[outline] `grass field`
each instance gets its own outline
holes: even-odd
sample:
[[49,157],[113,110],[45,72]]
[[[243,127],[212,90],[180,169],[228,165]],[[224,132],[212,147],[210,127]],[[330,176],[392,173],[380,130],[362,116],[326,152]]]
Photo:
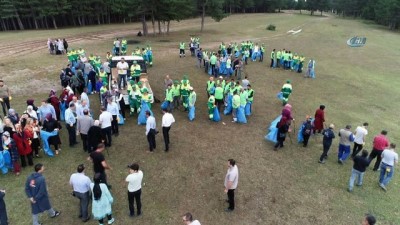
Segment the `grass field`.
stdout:
[[[164,153],[162,135],[157,136],[158,147],[155,154],[146,153],[148,148],[144,133],[146,128],[136,125],[136,118],[129,118],[126,124],[120,128],[121,135],[113,139],[114,145],[109,149],[110,155],[106,157],[113,170],[109,172],[109,180],[113,187],[115,224],[181,224],[181,215],[190,210],[202,224],[224,224],[247,225],[251,224],[292,225],[297,224],[312,225],[360,224],[365,212],[373,213],[378,219],[378,225],[400,225],[399,193],[400,181],[397,169],[386,194],[378,186],[378,175],[369,168],[366,173],[363,187],[355,189],[352,194],[346,191],[352,165],[349,160],[343,166],[336,164],[337,139],[332,146],[328,162],[323,165],[317,163],[322,150],[321,137],[312,137],[307,149],[296,143],[296,135],[292,134],[293,144],[288,138],[285,148],[277,152],[273,151],[273,145],[263,139],[270,122],[281,112],[281,105],[275,96],[287,79],[291,79],[294,91],[289,101],[293,106],[297,130],[307,114],[312,115],[320,104],[325,104],[327,123],[334,123],[337,131],[348,123],[355,127],[366,121],[370,124],[366,147],[370,151],[373,136],[387,128],[391,142],[399,142],[400,123],[396,116],[399,109],[400,83],[399,74],[400,41],[399,34],[390,32],[380,27],[353,20],[283,13],[279,14],[232,15],[218,24],[207,19],[205,33],[199,33],[199,20],[190,20],[172,24],[173,32],[167,36],[140,38],[134,37],[136,24],[96,27],[85,29],[66,29],[55,31],[29,31],[0,35],[1,44],[42,40],[44,46],[49,35],[64,37],[84,36],[89,32],[93,37],[111,28],[110,35],[96,41],[77,40],[69,45],[76,48],[82,45],[88,53],[95,53],[105,57],[105,52],[110,50],[113,37],[118,35],[119,29],[124,32],[133,29],[127,38],[141,41],[140,45],[151,44],[154,52],[154,67],[149,70],[150,83],[157,97],[163,96],[163,78],[167,73],[174,79],[181,79],[183,74],[187,74],[198,95],[195,122],[189,122],[185,112],[174,112],[176,122],[170,132],[171,142],[170,153]],[[255,91],[254,112],[246,125],[232,124],[230,116],[221,116],[226,124],[210,122],[207,115],[205,86],[208,76],[195,67],[195,60],[190,57],[179,59],[177,50],[179,41],[188,41],[191,34],[200,36],[202,48],[215,49],[220,42],[239,42],[245,39],[267,44],[265,63],[250,62],[245,70]],[[26,98],[34,97],[39,105],[41,99],[46,97],[51,88],[59,88],[58,72],[67,63],[66,56],[50,56],[44,48],[31,53],[27,52],[17,56],[10,55],[1,59],[0,75],[11,88],[14,96],[12,104],[20,113],[24,110]],[[76,199],[70,195],[69,178],[79,163],[86,163],[88,176],[93,176],[90,163],[85,160],[87,156],[80,148],[70,149],[65,144],[59,157],[35,159],[35,163],[44,163],[47,168],[45,175],[53,206],[62,211],[62,216],[53,220],[43,215],[40,220],[45,224],[79,224]],[[6,202],[11,224],[24,225],[31,223],[30,206],[24,192],[24,180],[33,170],[26,167],[19,178],[10,174],[0,177],[0,187],[7,189]],[[316,59],[316,79],[305,79],[301,75],[278,69],[270,69],[268,55],[273,48],[285,48],[305,55],[308,61],[311,57]],[[128,172],[125,165],[138,161],[144,173],[144,185],[142,189],[143,218],[129,219],[128,214],[125,178]],[[236,159],[240,172],[239,186],[236,192],[237,208],[234,213],[226,214],[223,210],[226,206],[223,182],[226,171],[226,161],[230,158]],[[367,44],[361,48],[351,48],[346,45],[347,39],[356,35],[368,37]],[[161,114],[157,103],[154,110],[159,129],[161,122]],[[287,35],[287,30],[301,28],[302,32],[296,35]],[[278,29],[274,32],[264,30],[268,24],[275,24]],[[96,96],[91,96],[94,112],[98,108]],[[62,130],[62,139],[66,143],[66,132]],[[98,224],[93,220],[87,224]]]

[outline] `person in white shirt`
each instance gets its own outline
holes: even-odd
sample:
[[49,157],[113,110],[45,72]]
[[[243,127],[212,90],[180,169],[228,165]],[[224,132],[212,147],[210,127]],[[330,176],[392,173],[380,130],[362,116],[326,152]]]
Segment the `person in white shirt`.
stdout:
[[167,109],[163,109],[163,114],[164,114],[162,118],[162,128],[163,136],[165,144],[165,152],[168,152],[169,150],[169,143],[170,145],[169,137],[169,133],[172,123],[176,122],[172,114],[168,112],[168,110]]
[[102,132],[105,139],[104,144],[105,142],[105,146],[110,147],[111,145],[112,140],[111,136],[112,132],[111,123],[113,119],[113,118],[110,112],[106,111],[106,110],[103,106],[101,109],[101,113],[99,117],[99,121],[101,125]]
[[236,164],[235,160],[229,158],[228,163],[228,168],[227,173],[225,177],[225,181],[224,184],[225,188],[224,192],[227,193],[229,207],[224,210],[227,212],[231,212],[233,211],[235,207],[234,196],[234,192],[237,187],[238,183],[239,174],[237,165]]
[[192,214],[188,212],[187,214],[186,212],[185,216],[184,214],[182,220],[185,225],[201,225],[199,221],[198,220],[194,220]]
[[365,143],[365,137],[366,137],[368,133],[367,128],[369,124],[366,122],[361,126],[357,126],[357,127],[354,133],[354,145],[352,154],[352,158],[353,158],[362,150]]
[[121,58],[121,61],[117,63],[117,67],[119,76],[119,79],[118,88],[121,89],[122,83],[123,82],[123,90],[127,85],[127,71],[129,68],[129,66],[127,62],[126,63],[124,58]]
[[393,176],[395,168],[394,168],[396,163],[397,165],[398,161],[398,155],[395,151],[396,145],[397,144],[391,143],[389,148],[384,150],[381,155],[382,159],[380,167],[380,171],[379,184],[381,188],[385,191],[387,190],[386,187],[391,180]]
[[141,207],[141,190],[143,175],[143,171],[139,170],[139,166],[137,163],[133,163],[135,164],[128,165],[129,171],[130,174],[126,177],[125,181],[128,182],[128,198],[130,215],[132,218],[135,214],[134,206],[134,202],[136,199],[137,214],[135,215],[139,216],[142,214]]
[[89,107],[90,109],[90,102],[89,98],[87,94],[88,88],[87,90],[86,86],[81,94],[80,98],[81,102],[86,101],[88,109]]
[[113,119],[112,122],[112,134],[117,135],[118,135],[119,131],[118,130],[118,120],[117,120],[119,112],[119,106],[113,101],[113,97],[112,99],[111,97],[107,99],[108,104],[107,105],[107,111],[111,113]]
[[89,215],[88,211],[90,196],[90,185],[91,181],[89,177],[84,174],[84,172],[85,168],[83,164],[79,164],[77,168],[77,173],[72,174],[69,182],[73,189],[73,196],[79,199],[80,201],[80,211],[79,218],[81,218],[83,222],[87,222],[90,218],[90,213]]
[[156,143],[155,136],[157,132],[156,129],[156,123],[155,118],[150,114],[150,110],[145,112],[147,120],[146,123],[146,130],[145,134],[146,134],[149,145],[149,152],[152,153],[153,153],[153,151],[156,147]]

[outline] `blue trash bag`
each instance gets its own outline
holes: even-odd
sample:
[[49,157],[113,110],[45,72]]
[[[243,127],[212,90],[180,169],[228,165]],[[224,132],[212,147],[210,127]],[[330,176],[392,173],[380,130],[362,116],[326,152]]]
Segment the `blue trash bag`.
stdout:
[[232,99],[233,97],[230,93],[228,96],[227,105],[224,110],[224,115],[230,115],[232,112]]
[[274,143],[277,143],[277,136],[278,128],[276,128],[277,123],[281,120],[282,115],[279,115],[277,118],[272,121],[268,129],[268,131],[269,131],[265,137],[265,139]]
[[66,102],[67,101],[62,101],[64,102],[60,103],[60,120],[63,121],[65,120]]
[[220,114],[217,107],[214,108],[213,117],[213,121],[215,122],[219,122],[221,120],[220,115]]
[[241,54],[240,51],[237,51],[235,54],[235,58],[238,58],[240,55]]
[[58,131],[47,132],[43,130],[40,130],[40,134],[43,144],[43,149],[45,153],[46,154],[51,157],[55,157],[54,156],[53,150],[50,147],[49,143],[48,142],[49,137],[54,136],[58,134]]
[[297,138],[298,143],[302,143],[304,140],[303,136],[302,132],[303,134],[304,125],[304,123],[298,131]]
[[189,120],[192,121],[195,119],[195,106],[189,106],[189,110],[188,115]]
[[226,75],[227,73],[226,66],[226,62],[221,62],[219,70],[219,74],[221,74]]
[[283,94],[284,93],[280,92],[279,93],[278,92],[276,96],[279,100],[283,100]]
[[141,104],[141,110],[138,116],[138,125],[146,125],[146,120],[147,122],[146,114],[145,116],[146,111],[149,111],[152,116],[153,114],[153,113],[150,109],[148,105],[145,101],[142,101]]
[[239,107],[237,111],[237,123],[247,123],[247,121],[244,111],[244,107]]
[[248,102],[247,103],[245,107],[245,114],[246,116],[250,116],[251,114],[251,107],[252,103]]
[[254,61],[257,59],[258,55],[258,53],[257,52],[253,52],[251,57],[253,62]]
[[92,82],[88,82],[88,87],[87,85],[88,93],[92,93],[93,91]]
[[123,117],[122,114],[118,114],[118,120],[119,118],[118,124],[120,125],[124,125],[124,121],[125,122]]
[[8,167],[7,167],[5,162],[4,155],[3,155],[5,151],[0,151],[0,170],[2,174],[7,174],[8,172]]
[[170,102],[168,101],[163,101],[161,105],[161,110],[165,110],[169,108]]
[[212,70],[212,66],[210,65],[208,70],[208,74],[211,75],[213,75]]

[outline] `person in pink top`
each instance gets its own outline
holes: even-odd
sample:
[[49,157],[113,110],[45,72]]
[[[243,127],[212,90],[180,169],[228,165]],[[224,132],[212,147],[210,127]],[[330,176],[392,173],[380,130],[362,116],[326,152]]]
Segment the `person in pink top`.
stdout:
[[389,142],[386,136],[387,136],[387,131],[382,129],[381,134],[380,134],[374,137],[373,144],[373,149],[370,154],[369,157],[369,159],[370,163],[373,159],[377,157],[377,159],[374,166],[373,171],[377,171],[380,165],[381,161],[382,160],[381,155],[384,149],[385,149],[389,146]]

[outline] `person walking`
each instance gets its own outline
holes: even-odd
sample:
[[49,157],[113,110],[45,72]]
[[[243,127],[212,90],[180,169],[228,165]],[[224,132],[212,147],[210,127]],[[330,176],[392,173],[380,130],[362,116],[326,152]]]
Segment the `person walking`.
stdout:
[[89,114],[89,110],[84,108],[83,113],[85,115],[78,117],[77,122],[77,129],[80,134],[84,151],[87,152],[89,148],[88,137],[88,133],[89,129],[93,126],[94,122],[92,117]]
[[354,136],[352,132],[350,131],[351,127],[351,125],[346,125],[345,129],[341,129],[338,134],[340,138],[339,141],[338,161],[339,164],[343,164],[344,162],[350,154],[350,148],[351,142],[355,141],[354,140]]
[[370,162],[375,158],[377,158],[373,168],[373,171],[377,171],[380,165],[382,159],[381,155],[384,149],[388,147],[389,146],[389,142],[386,136],[388,132],[386,130],[382,130],[380,134],[374,137],[373,144],[373,149],[370,154],[369,157]]
[[183,223],[186,225],[201,225],[199,221],[198,220],[194,220],[192,214],[188,212],[189,213],[184,214],[182,218]]
[[234,159],[229,159],[228,162],[228,168],[227,173],[225,177],[225,181],[224,184],[225,188],[224,192],[227,193],[229,207],[224,210],[227,212],[232,212],[235,208],[234,192],[238,185],[239,173],[238,168]]
[[112,116],[111,129],[112,127],[112,134],[116,135],[116,137],[119,133],[118,128],[118,122],[117,117],[118,119],[119,109],[117,103],[114,102],[111,97],[107,99],[108,104],[107,105],[107,110]]
[[147,119],[146,124],[146,130],[145,134],[146,134],[149,145],[149,152],[152,153],[153,153],[153,151],[156,147],[156,143],[155,136],[157,132],[156,129],[156,123],[155,119],[150,113],[150,111],[146,111],[145,114]]
[[112,122],[113,118],[111,113],[107,111],[106,110],[103,106],[101,109],[101,113],[99,117],[99,120],[104,139],[104,143],[106,147],[110,147],[112,142]]
[[92,160],[94,173],[99,175],[102,183],[105,183],[111,190],[111,185],[108,185],[107,180],[107,176],[105,171],[106,169],[111,170],[113,169],[108,165],[108,164],[105,159],[104,155],[101,153],[104,151],[105,147],[103,143],[99,144],[96,150],[89,155],[88,160],[91,161]]
[[386,187],[391,180],[393,176],[395,168],[395,164],[398,164],[398,155],[395,151],[396,145],[397,144],[391,143],[389,148],[384,150],[381,155],[382,159],[380,169],[379,186],[385,191],[387,191]]
[[76,140],[76,120],[75,111],[76,107],[74,103],[70,103],[69,107],[65,112],[65,121],[68,132],[69,140],[69,146],[71,147],[75,147],[76,143],[77,145],[78,143]]
[[314,129],[315,133],[321,133],[321,132],[324,128],[325,117],[324,114],[325,110],[324,112],[325,107],[324,105],[320,105],[319,109],[316,110],[314,120]]
[[172,114],[168,112],[168,110],[167,109],[163,109],[163,114],[164,114],[162,118],[162,128],[163,136],[165,144],[165,152],[168,152],[169,150],[169,146],[170,142],[169,137],[169,132],[172,125],[175,121],[175,120]]
[[355,131],[354,134],[354,144],[353,148],[352,157],[353,158],[361,151],[365,143],[365,138],[368,133],[367,129],[368,125],[368,124],[366,121],[362,126],[358,126]]
[[8,225],[8,218],[7,214],[6,205],[4,199],[6,191],[4,189],[0,189],[0,224],[3,225]]
[[328,129],[323,130],[322,134],[323,136],[323,152],[320,157],[319,162],[319,163],[324,164],[326,159],[327,159],[328,153],[332,143],[332,141],[335,137],[335,135],[333,131],[334,127],[334,124],[330,124]]
[[313,127],[311,123],[311,117],[307,115],[306,117],[306,121],[303,123],[302,128],[303,143],[303,147],[307,147],[309,139],[312,133]]
[[10,102],[12,99],[10,90],[7,85],[5,85],[3,80],[1,78],[0,80],[0,102],[2,106],[4,116],[7,116],[7,113],[10,108]]
[[30,175],[27,179],[25,185],[25,192],[31,203],[32,213],[33,225],[40,225],[38,215],[46,210],[51,219],[59,216],[61,212],[54,210],[51,206],[48,193],[46,181],[43,175],[45,169],[44,165],[39,163],[34,166],[35,172]]
[[281,148],[285,145],[283,144],[286,138],[287,133],[289,132],[289,128],[291,123],[291,120],[289,120],[285,117],[282,117],[280,121],[277,123],[276,128],[278,128],[277,135],[277,142],[274,147],[274,150],[277,151],[279,146],[279,148]]
[[88,211],[90,195],[90,187],[91,181],[89,177],[85,175],[84,170],[85,170],[85,166],[83,164],[79,164],[77,168],[77,172],[71,175],[69,183],[72,187],[73,191],[72,195],[77,198],[78,198],[80,202],[79,213],[79,218],[81,218],[83,222],[87,222],[90,218]]
[[128,184],[128,202],[129,206],[130,216],[131,217],[135,216],[134,203],[136,201],[137,212],[136,216],[141,216],[142,212],[141,207],[142,207],[141,200],[141,191],[142,185],[143,173],[140,169],[139,171],[139,166],[137,163],[133,163],[135,164],[128,165],[129,170],[129,174],[126,178],[125,180]]
[[353,191],[354,183],[357,178],[357,186],[361,186],[363,182],[364,172],[365,174],[366,169],[369,165],[368,155],[368,151],[367,150],[363,150],[361,156],[357,156],[357,154],[353,159],[354,162],[349,183],[348,191],[351,192]]
[[98,220],[99,224],[100,225],[104,225],[104,219],[107,217],[109,225],[114,223],[115,220],[112,216],[112,210],[111,206],[113,202],[113,198],[106,184],[102,183],[102,179],[100,174],[95,174],[94,181],[95,182],[90,184],[90,188],[92,192],[92,212],[94,219]]
[[98,145],[98,144],[103,143],[105,139],[103,135],[102,130],[100,127],[100,123],[99,120],[95,120],[93,124],[94,125],[90,127],[87,133],[88,148],[88,152],[89,154],[94,151],[95,151]]

